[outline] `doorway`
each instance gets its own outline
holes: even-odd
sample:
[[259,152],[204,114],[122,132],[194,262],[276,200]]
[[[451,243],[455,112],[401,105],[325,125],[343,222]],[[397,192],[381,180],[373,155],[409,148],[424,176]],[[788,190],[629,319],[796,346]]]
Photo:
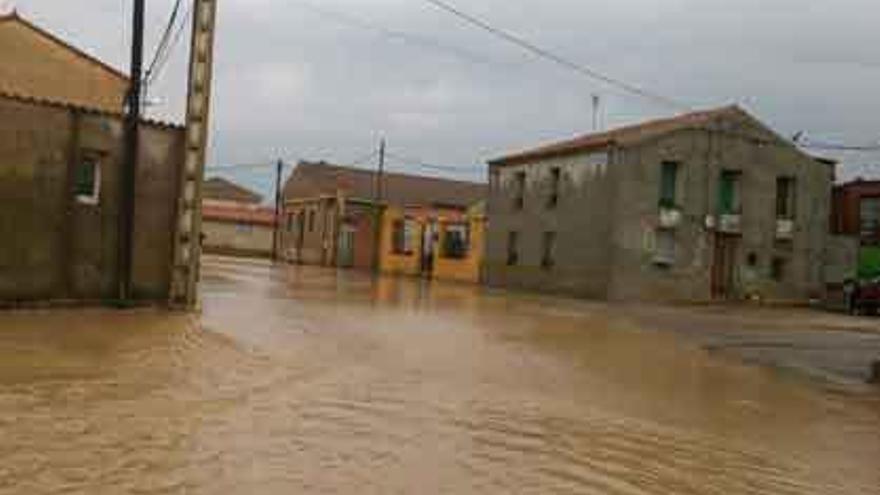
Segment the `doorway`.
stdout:
[[735,269],[737,261],[740,240],[739,236],[721,233],[715,233],[712,270],[711,275],[711,295],[713,299],[728,299],[734,297],[735,285]]
[[434,254],[436,238],[436,228],[434,222],[428,221],[430,222],[425,223],[422,230],[422,239],[420,256],[421,260],[420,271],[422,276],[430,278],[432,276],[434,267]]
[[342,268],[350,268],[354,265],[355,228],[349,225],[343,225],[339,233],[338,246],[338,266]]

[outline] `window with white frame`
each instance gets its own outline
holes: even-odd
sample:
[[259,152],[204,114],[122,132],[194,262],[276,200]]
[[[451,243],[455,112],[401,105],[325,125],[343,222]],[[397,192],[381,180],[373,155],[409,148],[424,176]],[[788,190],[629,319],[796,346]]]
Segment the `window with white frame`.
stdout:
[[85,204],[98,204],[100,200],[101,175],[100,164],[97,158],[93,156],[87,156],[82,159],[76,164],[76,168],[74,172],[74,194],[77,202]]
[[656,265],[661,266],[670,266],[674,264],[675,258],[675,231],[667,229],[658,229],[655,234],[655,247],[653,260]]

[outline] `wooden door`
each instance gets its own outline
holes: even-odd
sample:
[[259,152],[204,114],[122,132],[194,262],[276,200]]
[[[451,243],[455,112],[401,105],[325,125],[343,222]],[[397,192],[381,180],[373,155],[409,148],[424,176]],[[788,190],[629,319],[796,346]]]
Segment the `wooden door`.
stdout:
[[735,269],[738,251],[739,237],[732,235],[717,233],[714,240],[714,246],[713,261],[711,277],[711,287],[712,297],[716,299],[726,299],[734,296],[735,273]]

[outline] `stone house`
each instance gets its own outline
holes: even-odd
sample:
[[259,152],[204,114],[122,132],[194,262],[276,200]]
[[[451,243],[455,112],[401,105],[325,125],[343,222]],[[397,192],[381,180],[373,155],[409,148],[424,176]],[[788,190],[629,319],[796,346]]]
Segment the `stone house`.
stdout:
[[68,43],[12,12],[6,15],[0,15],[0,51],[3,55],[0,65],[0,92],[6,94],[65,102],[82,107],[117,113],[123,111],[125,95],[129,87],[128,77],[118,70]]
[[[421,208],[426,220],[430,219],[432,230],[439,219],[439,211],[463,211],[484,198],[486,185],[460,181],[393,173],[384,173],[381,186],[383,201],[377,201],[379,190],[378,174],[369,170],[332,165],[322,162],[299,162],[285,185],[283,195],[284,207],[281,239],[283,256],[290,262],[318,265],[370,269],[380,264],[381,256],[377,246],[383,238],[382,221],[386,208],[390,212],[412,211]],[[390,215],[387,224],[394,225]]]
[[486,274],[488,284],[558,292],[593,298],[686,301],[747,297],[798,300],[820,294],[834,170],[833,164],[810,157],[739,107],[732,106],[681,115],[574,138],[490,161]]
[[[0,235],[5,240],[0,245],[0,305],[53,301],[102,302],[116,299],[118,285],[118,224],[121,184],[120,171],[123,160],[123,123],[121,114],[65,103],[0,94]],[[166,302],[169,298],[175,219],[185,137],[183,127],[145,120],[141,126],[141,146],[136,168],[136,182],[132,282],[134,299],[146,302]]]

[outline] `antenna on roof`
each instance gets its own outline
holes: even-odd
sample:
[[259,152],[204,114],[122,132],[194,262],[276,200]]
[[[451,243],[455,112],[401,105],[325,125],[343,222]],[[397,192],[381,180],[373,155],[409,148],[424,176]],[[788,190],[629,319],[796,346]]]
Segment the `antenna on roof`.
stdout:
[[598,132],[600,123],[599,122],[599,117],[601,98],[599,94],[595,93],[591,95],[592,103],[592,126],[594,132]]

